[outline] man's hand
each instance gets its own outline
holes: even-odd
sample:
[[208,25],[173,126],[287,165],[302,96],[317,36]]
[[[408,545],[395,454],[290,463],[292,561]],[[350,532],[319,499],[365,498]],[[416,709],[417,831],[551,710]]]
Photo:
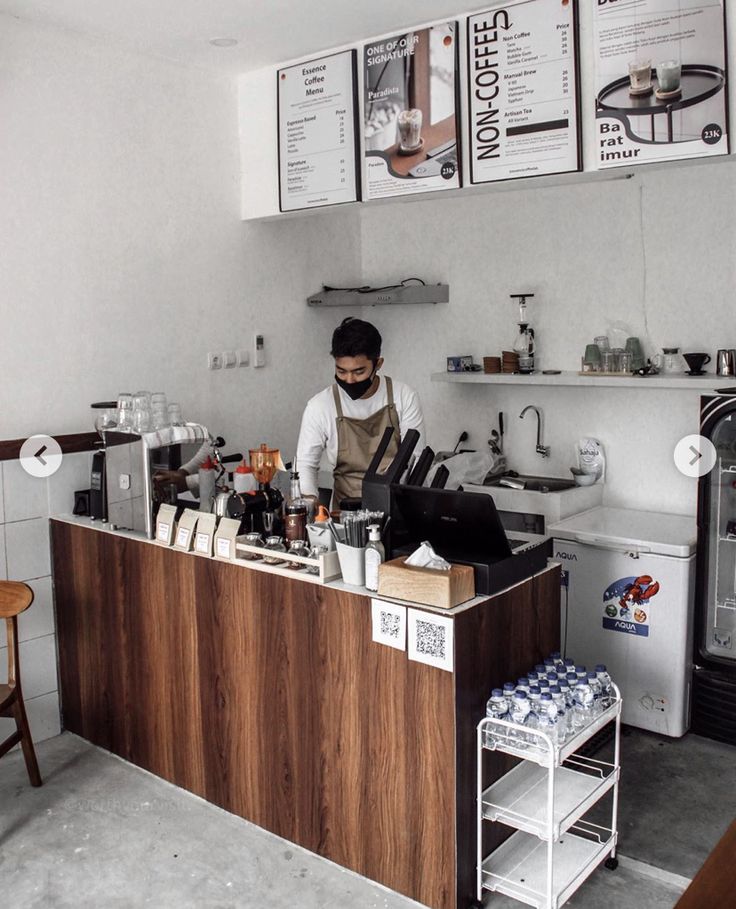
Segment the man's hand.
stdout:
[[187,479],[188,475],[185,471],[181,470],[160,470],[155,473],[153,479],[154,483],[161,486],[171,483],[175,484],[179,492],[185,492],[187,489]]

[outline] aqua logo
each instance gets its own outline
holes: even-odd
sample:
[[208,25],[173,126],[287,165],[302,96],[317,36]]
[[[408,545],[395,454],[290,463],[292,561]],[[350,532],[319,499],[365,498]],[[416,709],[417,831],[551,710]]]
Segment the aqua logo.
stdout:
[[577,561],[577,555],[574,553],[569,553],[558,551],[555,556],[555,558],[559,558],[564,560],[573,561]]

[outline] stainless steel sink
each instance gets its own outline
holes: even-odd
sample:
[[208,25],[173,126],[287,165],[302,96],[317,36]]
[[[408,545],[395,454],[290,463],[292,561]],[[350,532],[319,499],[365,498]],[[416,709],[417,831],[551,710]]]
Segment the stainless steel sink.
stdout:
[[487,479],[483,485],[539,492],[543,493],[564,491],[575,487],[575,482],[571,479],[522,475],[516,476],[498,476]]

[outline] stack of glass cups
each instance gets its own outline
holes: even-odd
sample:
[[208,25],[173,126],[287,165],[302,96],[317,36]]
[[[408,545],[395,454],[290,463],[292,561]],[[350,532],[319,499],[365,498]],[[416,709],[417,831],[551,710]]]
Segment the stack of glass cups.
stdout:
[[170,426],[170,420],[166,396],[163,392],[152,393],[151,400],[151,409],[152,427],[155,431]]
[[129,393],[119,393],[117,402],[118,412],[117,427],[119,432],[131,432],[133,429],[133,396]]
[[151,430],[152,426],[151,401],[151,393],[147,391],[139,391],[133,397],[133,416],[132,420],[133,424],[132,428],[135,433],[142,434]]

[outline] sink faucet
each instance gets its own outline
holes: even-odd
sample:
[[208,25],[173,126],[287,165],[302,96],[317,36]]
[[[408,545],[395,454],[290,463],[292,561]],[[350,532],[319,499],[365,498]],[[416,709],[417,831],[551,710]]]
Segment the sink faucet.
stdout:
[[543,457],[548,457],[550,452],[550,447],[542,445],[541,434],[542,436],[542,415],[540,409],[534,405],[529,405],[524,408],[520,414],[520,418],[523,419],[526,413],[530,410],[535,411],[537,418],[537,429],[536,452]]

